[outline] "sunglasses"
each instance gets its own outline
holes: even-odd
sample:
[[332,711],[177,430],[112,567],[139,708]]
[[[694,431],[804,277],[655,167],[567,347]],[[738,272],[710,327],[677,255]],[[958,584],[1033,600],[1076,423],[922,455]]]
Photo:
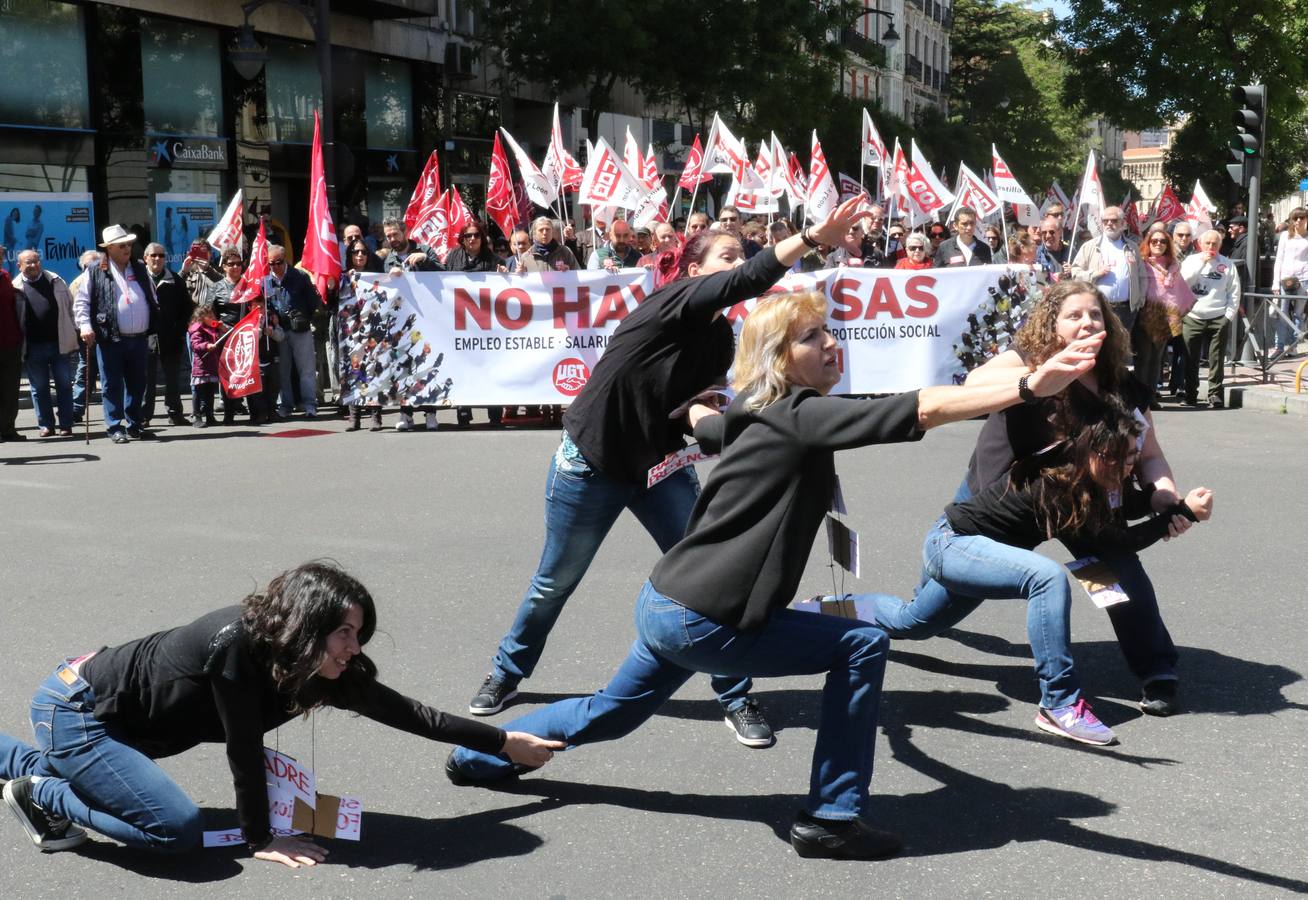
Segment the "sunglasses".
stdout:
[[918,244],[914,244],[916,245],[911,245],[906,248],[908,252],[925,252],[926,249],[924,245]]
[[165,258],[165,254],[161,253],[152,253],[148,254],[145,254],[145,258]]
[[239,267],[243,264],[239,261],[229,261],[223,264],[224,267]]
[[272,267],[283,267],[287,264],[284,259],[279,259],[277,260],[269,260],[268,265]]
[[1151,245],[1165,245],[1169,242],[1164,238],[1154,238],[1147,241]]
[[462,235],[462,239],[476,238],[480,239],[483,235],[481,233],[474,232],[470,233],[466,233]]

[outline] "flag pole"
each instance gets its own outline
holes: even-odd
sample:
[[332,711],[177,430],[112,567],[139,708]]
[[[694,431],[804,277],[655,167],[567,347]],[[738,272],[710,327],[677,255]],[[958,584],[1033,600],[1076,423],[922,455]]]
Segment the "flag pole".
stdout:
[[683,230],[683,237],[688,234],[689,218],[695,213],[695,201],[698,190],[699,183],[697,178],[695,185],[692,189],[692,194],[690,202],[690,209],[687,215],[687,222],[685,227]]

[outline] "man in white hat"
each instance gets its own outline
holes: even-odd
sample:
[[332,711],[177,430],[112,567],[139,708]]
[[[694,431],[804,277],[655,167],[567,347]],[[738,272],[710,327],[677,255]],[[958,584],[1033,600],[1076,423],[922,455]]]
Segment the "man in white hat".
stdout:
[[114,443],[127,443],[129,439],[148,437],[142,426],[142,405],[146,393],[149,356],[148,336],[154,332],[159,303],[144,261],[132,259],[132,251],[136,236],[118,224],[103,229],[101,247],[105,249],[106,265],[89,271],[88,276],[79,287],[74,301],[74,319],[83,340],[96,348],[102,380],[103,409],[108,435]]

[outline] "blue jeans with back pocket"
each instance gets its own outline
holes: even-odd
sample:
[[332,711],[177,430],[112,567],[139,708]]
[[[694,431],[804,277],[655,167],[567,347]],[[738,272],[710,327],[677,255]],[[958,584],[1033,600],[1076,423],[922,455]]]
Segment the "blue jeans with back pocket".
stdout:
[[94,718],[95,698],[91,685],[63,663],[38,687],[30,705],[35,747],[0,733],[0,778],[12,779],[24,776],[41,776],[32,793],[37,804],[45,810],[131,846],[150,850],[180,852],[199,846],[203,828],[198,808],[155,762],[133,747],[118,726]]

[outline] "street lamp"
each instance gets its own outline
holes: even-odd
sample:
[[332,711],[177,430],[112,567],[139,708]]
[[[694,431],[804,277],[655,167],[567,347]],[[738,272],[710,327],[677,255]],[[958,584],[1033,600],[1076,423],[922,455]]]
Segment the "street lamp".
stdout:
[[900,35],[896,32],[893,22],[893,13],[873,8],[868,8],[859,13],[858,17],[869,16],[867,15],[885,16],[889,20],[886,30],[879,41],[889,50],[893,50],[900,42]]
[[299,11],[311,27],[316,47],[321,93],[321,131],[325,180],[329,208],[335,209],[334,160],[334,115],[329,10],[328,0],[248,0],[242,7],[244,22],[238,31],[236,41],[229,50],[228,57],[237,73],[247,81],[257,77],[268,59],[267,49],[258,42],[249,17],[260,8],[271,3],[279,3]]

